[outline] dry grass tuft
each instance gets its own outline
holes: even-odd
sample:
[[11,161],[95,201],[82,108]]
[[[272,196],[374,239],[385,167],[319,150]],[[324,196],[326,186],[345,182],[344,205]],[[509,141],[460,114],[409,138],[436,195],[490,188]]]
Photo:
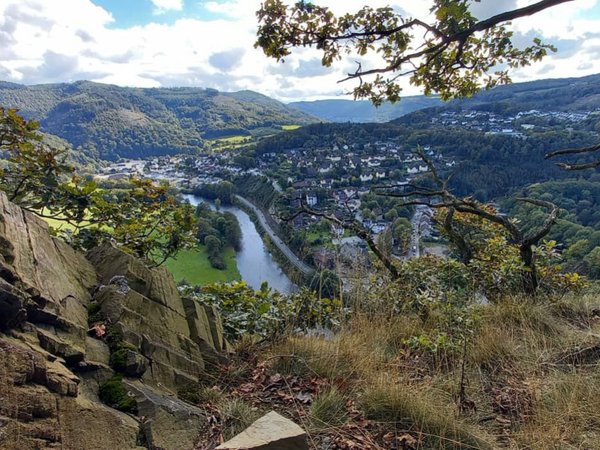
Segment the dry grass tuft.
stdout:
[[277,345],[273,350],[274,363],[272,367],[272,371],[287,375],[309,376],[313,375],[343,384],[366,376],[377,368],[379,361],[378,356],[358,335],[347,333],[342,333],[331,340],[315,337],[292,337]]
[[411,312],[395,316],[388,311],[356,313],[332,339],[294,335],[269,348],[266,366],[271,374],[278,373],[334,387],[321,391],[305,411],[305,425],[317,443],[334,442],[343,435],[344,439],[364,423],[369,424],[359,432],[377,444],[372,448],[393,448],[383,437],[410,438],[412,449],[483,449],[490,448],[557,449],[570,448],[600,450],[600,348],[600,296],[570,297],[555,299],[506,298],[492,304],[473,307],[474,327],[468,342],[463,374],[462,349],[451,348],[451,362],[443,367],[432,363],[431,348],[414,348],[412,337],[433,336],[442,328],[451,338],[453,332],[445,318],[431,315],[424,320]]
[[386,380],[382,380],[378,383],[367,388],[359,400],[360,407],[368,419],[386,423],[394,427],[397,433],[406,432],[416,433],[421,439],[420,449],[485,449],[493,447],[481,433],[477,433],[473,427],[456,418],[455,412],[449,405],[435,400],[434,396],[426,391],[407,386],[392,385]]
[[468,356],[470,362],[488,373],[497,373],[515,364],[516,360],[520,357],[517,343],[509,332],[503,329],[487,327],[479,332],[474,338]]
[[543,449],[567,449],[571,448],[595,450],[600,449],[600,397],[598,393],[600,389],[600,375],[596,370],[593,374],[579,373],[565,373],[557,372],[545,379],[539,401],[535,404],[533,414],[531,418],[516,435],[515,439],[520,448]]
[[224,425],[223,430],[223,436],[225,440],[228,440],[240,433],[250,426],[253,422],[257,420],[263,415],[262,412],[253,407],[243,400],[235,398],[231,398],[224,401],[219,407],[219,411]]
[[348,421],[348,411],[346,405],[347,399],[336,387],[332,387],[319,393],[313,401],[309,411],[309,415],[312,427],[316,430],[321,430],[339,427]]

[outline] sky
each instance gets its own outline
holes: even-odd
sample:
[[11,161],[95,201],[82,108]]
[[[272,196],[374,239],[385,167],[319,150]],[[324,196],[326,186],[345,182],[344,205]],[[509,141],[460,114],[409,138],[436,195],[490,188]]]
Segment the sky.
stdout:
[[[195,86],[230,91],[250,89],[284,101],[342,98],[354,87],[353,81],[339,83],[346,73],[355,71],[357,57],[352,55],[329,68],[322,67],[319,54],[315,49],[298,49],[282,63],[277,63],[253,47],[257,26],[255,12],[260,6],[260,0],[0,0],[0,80],[26,84],[54,83],[87,80],[124,86],[149,87]],[[511,73],[514,81],[589,75],[600,72],[600,0],[576,0],[513,23],[514,40],[524,46],[537,37],[558,47],[558,52],[531,66]],[[430,0],[315,0],[317,4],[330,7],[336,13],[354,12],[366,3],[374,7],[391,5],[399,12],[413,17],[428,18]],[[531,4],[535,0],[483,0],[473,4],[473,13],[482,20],[501,11]],[[373,55],[361,58],[363,68],[373,67],[378,62]],[[420,94],[419,90],[402,79],[405,95]]]

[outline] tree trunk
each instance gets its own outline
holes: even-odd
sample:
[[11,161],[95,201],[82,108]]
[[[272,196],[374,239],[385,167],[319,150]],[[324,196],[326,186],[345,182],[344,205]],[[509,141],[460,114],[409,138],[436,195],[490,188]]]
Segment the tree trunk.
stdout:
[[522,245],[520,248],[520,253],[521,259],[524,265],[523,278],[523,285],[525,293],[529,295],[535,295],[539,286],[539,281],[532,245]]

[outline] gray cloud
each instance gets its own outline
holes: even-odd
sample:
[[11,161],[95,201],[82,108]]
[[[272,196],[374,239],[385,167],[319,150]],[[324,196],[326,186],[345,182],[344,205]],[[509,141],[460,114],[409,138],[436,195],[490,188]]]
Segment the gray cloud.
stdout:
[[79,30],[75,33],[83,42],[88,43],[90,43],[95,42],[95,38],[85,30]]
[[83,57],[84,56],[97,59],[104,61],[111,62],[119,64],[123,64],[131,62],[135,56],[135,51],[129,50],[121,54],[105,56],[100,53],[96,51],[87,49],[89,50],[85,50],[81,53]]
[[0,63],[0,80],[5,80],[10,78],[10,70],[4,66],[2,65],[4,64]]
[[519,48],[524,48],[533,45],[533,38],[541,38],[543,43],[554,45],[557,49],[557,53],[550,53],[554,59],[564,59],[569,58],[579,52],[582,48],[584,41],[572,39],[558,39],[554,38],[552,39],[544,38],[541,30],[531,30],[524,34],[519,32],[515,33],[512,40],[515,46]]
[[226,51],[212,54],[209,58],[209,63],[215,68],[223,72],[227,72],[236,66],[241,60],[245,54],[246,50],[242,48],[236,48]]
[[38,66],[23,66],[16,69],[23,77],[23,81],[28,84],[72,81],[90,79],[99,79],[110,74],[107,72],[92,72],[79,70],[79,62],[77,56],[70,56],[50,51],[44,52],[44,60],[42,64]]
[[585,71],[593,68],[594,67],[592,63],[590,62],[585,62],[587,63],[583,63],[577,66],[577,70]]
[[269,67],[269,73],[276,74],[286,77],[306,78],[320,76],[328,73],[333,69],[322,66],[321,59],[315,57],[309,60],[300,60],[297,68],[292,67],[292,65],[286,63],[282,63]]
[[545,65],[540,68],[540,69],[536,71],[536,74],[541,75],[539,76],[545,75],[549,73],[555,69],[557,67],[553,64],[545,64]]
[[41,10],[39,2],[32,0],[25,0],[18,4],[13,4],[7,7],[4,13],[4,23],[12,23],[16,25],[12,27],[14,32],[17,23],[24,23],[43,29],[50,29],[54,24],[54,22],[46,17],[39,15]]
[[49,50],[44,53],[44,62],[35,70],[43,77],[51,79],[63,76],[75,72],[78,66],[78,56],[71,56],[54,52]]
[[166,74],[144,73],[139,74],[139,76],[156,81],[162,86],[168,87],[187,86],[193,86],[216,89],[220,91],[234,91],[246,89],[245,85],[249,83],[252,84],[259,84],[263,79],[253,76],[236,76],[229,74],[225,76],[221,73],[208,73],[203,67],[190,67],[186,72],[175,74]]
[[587,55],[591,55],[591,58],[594,59],[600,57],[600,45],[594,45],[592,46],[587,47],[582,51]]
[[17,30],[18,24],[22,23],[43,29],[50,29],[54,24],[54,22],[44,17],[39,15],[40,6],[35,1],[25,0],[18,4],[12,4],[7,7],[0,19],[0,58],[6,60],[18,57],[11,47],[17,43],[15,33]]

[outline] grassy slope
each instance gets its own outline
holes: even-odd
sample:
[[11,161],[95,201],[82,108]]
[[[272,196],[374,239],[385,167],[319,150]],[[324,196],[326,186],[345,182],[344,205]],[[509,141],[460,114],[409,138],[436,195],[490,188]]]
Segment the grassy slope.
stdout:
[[241,278],[236,265],[235,253],[233,249],[227,249],[224,254],[224,259],[228,269],[222,270],[218,270],[211,267],[205,247],[202,246],[197,249],[181,251],[175,259],[170,259],[164,264],[173,274],[176,281],[178,282],[185,278],[189,283],[202,285],[221,281],[225,282],[237,280]]
[[[465,396],[460,413],[458,406],[462,363],[462,347],[451,351],[425,352],[406,344],[411,336],[430,335],[444,318],[432,316],[426,320],[410,314],[396,315],[382,312],[357,313],[330,339],[317,336],[293,335],[270,344],[253,346],[250,339],[237,342],[238,359],[223,377],[227,383],[210,388],[210,394],[219,393],[223,399],[217,405],[224,416],[244,417],[242,406],[273,409],[292,418],[308,431],[311,450],[327,448],[358,449],[387,450],[391,448],[419,450],[526,449],[532,450],[563,449],[600,450],[600,337],[600,296],[595,293],[532,300],[524,297],[504,298],[496,303],[477,307],[478,324],[468,342],[465,363]],[[298,392],[316,392],[309,402],[282,402],[282,397],[295,398]],[[281,383],[279,394],[273,394],[273,383]],[[236,414],[231,414],[231,401],[235,401]],[[344,445],[328,447],[331,442]]]

